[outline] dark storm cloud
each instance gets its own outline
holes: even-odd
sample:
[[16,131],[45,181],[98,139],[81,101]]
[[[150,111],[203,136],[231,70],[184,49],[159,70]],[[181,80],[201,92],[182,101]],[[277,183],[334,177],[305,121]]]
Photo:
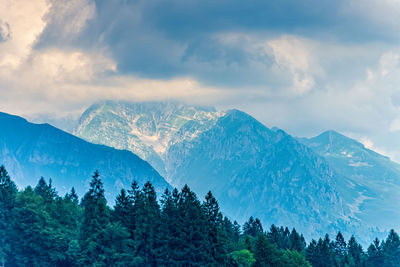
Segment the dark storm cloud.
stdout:
[[66,9],[65,5],[55,5],[47,18],[49,22],[36,48],[52,46],[80,46],[90,50],[100,46],[106,47],[116,62],[120,74],[132,73],[149,78],[171,78],[179,76],[192,76],[203,82],[222,86],[243,85],[260,85],[268,83],[274,86],[273,82],[275,74],[270,75],[265,71],[275,60],[269,55],[256,56],[245,49],[246,42],[242,46],[222,44],[217,36],[222,33],[244,32],[269,38],[285,33],[320,40],[333,40],[346,43],[369,42],[385,39],[389,41],[394,38],[393,33],[372,22],[363,14],[357,13],[357,8],[348,1],[326,1],[306,0],[302,1],[280,0],[255,0],[251,1],[227,0],[210,1],[206,0],[194,0],[190,1],[174,0],[167,1],[159,0],[134,1],[118,0],[97,0],[95,4],[95,15],[89,20],[86,28],[77,37],[61,32],[67,21],[72,22],[77,11],[64,12],[65,19],[60,19],[59,9]]

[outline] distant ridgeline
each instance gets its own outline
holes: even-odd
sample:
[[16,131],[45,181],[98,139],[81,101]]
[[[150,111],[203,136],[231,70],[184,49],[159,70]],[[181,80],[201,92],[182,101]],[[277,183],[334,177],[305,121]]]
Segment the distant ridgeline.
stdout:
[[102,179],[97,171],[93,174],[89,189],[80,201],[73,187],[64,197],[60,197],[54,188],[42,178],[35,188],[29,187],[19,191],[2,165],[0,171],[0,266],[291,266],[295,267],[302,266],[400,266],[400,238],[395,232],[391,231],[385,241],[376,240],[364,251],[353,236],[346,242],[340,231],[332,241],[327,235],[306,245],[304,237],[294,229],[272,226],[265,232],[259,219],[250,218],[242,227],[221,214],[217,201],[209,191],[201,203],[187,185],[180,191],[166,189],[159,202],[153,186],[148,182],[141,189],[134,181],[129,189],[122,189],[117,197],[113,208],[107,206]]
[[218,111],[213,108],[196,107],[172,102],[150,102],[138,103],[103,101],[93,105],[84,112],[74,134],[88,141],[117,148],[130,150],[149,162],[171,185],[180,188],[187,184],[199,195],[204,195],[210,189],[219,200],[221,207],[226,214],[242,223],[251,216],[258,217],[265,224],[276,224],[294,227],[303,233],[308,240],[329,233],[333,234],[339,230],[346,236],[354,234],[363,245],[367,245],[376,235],[383,239],[391,228],[399,230],[400,212],[398,205],[400,201],[400,165],[383,156],[368,149],[358,142],[333,131],[327,131],[314,138],[295,138],[280,129],[267,127],[249,115],[238,110]]

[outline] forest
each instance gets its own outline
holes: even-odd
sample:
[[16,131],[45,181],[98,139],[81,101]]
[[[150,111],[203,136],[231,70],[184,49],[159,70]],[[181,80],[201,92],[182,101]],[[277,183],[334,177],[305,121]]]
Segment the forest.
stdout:
[[8,174],[5,168],[0,166],[0,267],[15,266],[301,266],[400,266],[400,240],[398,234],[392,229],[385,240],[375,239],[365,251],[353,236],[347,242],[339,231],[333,240],[327,235],[316,240],[312,240],[307,244],[302,234],[293,229],[271,225],[266,231],[258,218],[251,217],[242,226],[222,215],[217,201],[209,191],[202,202],[186,185],[180,190],[166,190],[159,198],[152,184],[146,183],[141,189],[135,181],[128,190],[122,189],[112,208],[107,205],[102,180],[97,170],[92,176],[88,192],[80,199],[73,188],[64,196],[59,196],[51,182],[41,178],[36,186],[19,190]]

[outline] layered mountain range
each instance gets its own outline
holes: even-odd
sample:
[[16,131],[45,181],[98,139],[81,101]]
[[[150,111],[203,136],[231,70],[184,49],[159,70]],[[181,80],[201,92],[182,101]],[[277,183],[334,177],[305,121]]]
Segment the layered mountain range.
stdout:
[[279,129],[270,129],[247,114],[238,110],[220,111],[210,108],[187,106],[179,103],[165,102],[136,103],[105,101],[93,105],[82,115],[75,135],[92,142],[129,150],[151,163],[166,179],[173,186],[180,187],[187,184],[201,197],[210,189],[219,200],[223,211],[232,218],[242,222],[250,216],[257,216],[266,224],[286,225],[298,229],[309,237],[315,237],[326,232],[333,233],[339,229],[344,229],[345,234],[362,233],[358,238],[369,242],[371,238],[391,228],[396,228],[400,213],[394,208],[399,199],[400,166],[389,159],[366,148],[358,142],[332,131],[324,133],[312,139],[295,138]]
[[259,217],[265,225],[274,224],[295,227],[309,238],[317,237],[327,232],[333,234],[340,229],[347,235],[355,234],[360,241],[369,242],[373,237],[386,235],[386,231],[392,228],[398,230],[400,193],[400,165],[386,157],[366,148],[359,142],[333,131],[327,131],[313,138],[296,138],[277,128],[270,129],[249,115],[238,110],[218,111],[213,108],[196,107],[174,102],[159,102],[137,103],[103,101],[93,105],[84,112],[73,136],[47,124],[33,124],[20,117],[0,113],[0,124],[4,126],[0,132],[0,164],[4,164],[19,187],[35,184],[41,176],[53,179],[53,184],[62,195],[74,185],[81,197],[87,189],[90,177],[97,168],[100,172],[104,181],[108,199],[111,203],[122,186],[128,188],[133,179],[142,184],[150,180],[159,192],[171,186],[179,187],[188,184],[202,198],[209,189],[216,196],[225,215],[242,223],[250,216]]
[[53,184],[61,195],[67,192],[74,186],[79,196],[83,196],[89,187],[89,183],[95,170],[99,171],[104,183],[107,198],[112,203],[121,188],[129,188],[133,179],[142,185],[147,181],[152,182],[159,192],[171,187],[149,163],[127,150],[120,150],[102,145],[90,143],[47,124],[33,124],[22,118],[0,112],[0,125],[2,125],[0,133],[0,164],[4,164],[12,178],[20,188],[30,185],[35,185],[41,176],[52,180]]

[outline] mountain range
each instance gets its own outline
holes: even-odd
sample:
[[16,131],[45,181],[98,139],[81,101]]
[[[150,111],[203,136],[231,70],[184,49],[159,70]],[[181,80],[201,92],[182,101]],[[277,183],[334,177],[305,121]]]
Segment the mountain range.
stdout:
[[270,129],[249,115],[238,110],[218,111],[213,108],[194,107],[172,102],[157,102],[137,103],[104,101],[95,104],[85,111],[74,134],[89,141],[130,150],[147,160],[161,173],[172,186],[180,187],[187,183],[200,197],[210,189],[219,200],[223,211],[232,218],[242,222],[250,216],[257,216],[267,225],[271,223],[295,227],[310,237],[315,237],[326,232],[333,233],[339,229],[344,229],[346,235],[361,233],[357,238],[367,241],[391,228],[397,228],[397,222],[400,215],[395,206],[399,199],[398,188],[400,179],[399,166],[386,157],[365,148],[361,143],[333,131],[326,132],[314,138],[296,138],[277,128]]
[[35,185],[41,176],[52,180],[53,184],[60,194],[66,193],[74,186],[79,196],[83,196],[89,187],[89,183],[95,170],[99,171],[104,183],[107,198],[112,202],[122,187],[129,188],[134,179],[142,186],[148,180],[160,191],[171,187],[151,165],[128,150],[120,150],[102,145],[90,143],[68,133],[62,131],[48,124],[33,124],[22,118],[4,113],[0,113],[0,124],[3,128],[0,132],[0,164],[4,164],[12,178],[20,188],[30,185]]
[[60,192],[66,191],[74,185],[81,196],[87,188],[90,176],[97,168],[104,178],[108,200],[112,202],[121,187],[128,187],[133,179],[142,184],[149,179],[159,192],[171,186],[180,188],[187,183],[202,199],[209,189],[216,196],[225,215],[242,223],[251,216],[259,217],[265,225],[275,224],[296,228],[309,239],[328,233],[333,234],[340,229],[348,237],[353,234],[363,243],[369,242],[376,236],[384,236],[391,227],[397,230],[400,213],[396,206],[400,199],[400,165],[386,157],[366,148],[359,142],[334,131],[328,131],[312,138],[297,138],[276,127],[270,129],[249,115],[239,110],[218,111],[214,108],[190,106],[175,102],[149,102],[139,103],[104,101],[93,104],[83,113],[72,135],[46,124],[33,124],[16,116],[0,113],[0,123],[7,126],[0,133],[0,163],[5,164],[11,175],[21,187],[31,184],[41,176],[53,179],[53,183]]

